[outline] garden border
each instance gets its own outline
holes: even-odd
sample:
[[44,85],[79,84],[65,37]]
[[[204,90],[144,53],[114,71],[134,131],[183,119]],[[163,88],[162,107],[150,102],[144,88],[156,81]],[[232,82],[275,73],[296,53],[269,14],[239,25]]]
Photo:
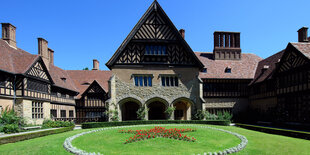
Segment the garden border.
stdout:
[[[197,125],[179,124],[161,124],[159,125],[166,126],[194,126],[203,128],[207,128],[224,132],[231,134],[235,136],[241,140],[241,143],[236,146],[216,152],[206,152],[203,154],[208,155],[224,155],[233,153],[238,152],[245,148],[248,142],[247,138],[244,136],[234,132],[229,131],[208,126]],[[112,129],[116,129],[126,127],[148,126],[158,125],[160,124],[149,124],[147,125],[138,125],[122,126],[114,127],[102,128],[89,131],[80,133],[70,137],[65,140],[63,145],[66,150],[74,154],[81,155],[102,155],[99,153],[92,152],[87,152],[77,148],[73,146],[71,142],[76,138],[81,136],[87,134],[95,132],[107,130]]]
[[24,133],[23,135],[23,133],[16,135],[9,136],[5,137],[0,137],[0,144],[12,143],[25,140],[31,139],[48,135],[60,133],[69,131],[73,130],[74,126],[69,126],[71,127],[65,127],[52,130],[38,131],[40,132]]
[[138,120],[136,121],[125,121],[107,122],[92,122],[82,123],[82,129],[96,128],[103,127],[124,126],[133,125],[152,124],[202,124],[219,125],[229,126],[231,121],[227,120]]

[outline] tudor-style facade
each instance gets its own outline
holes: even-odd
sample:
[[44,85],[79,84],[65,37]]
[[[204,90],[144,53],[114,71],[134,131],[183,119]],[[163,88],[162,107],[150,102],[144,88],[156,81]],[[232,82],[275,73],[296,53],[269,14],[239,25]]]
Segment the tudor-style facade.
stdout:
[[[285,49],[267,58],[259,63],[255,77],[251,84],[250,108],[249,111],[254,115],[248,116],[254,121],[265,121],[286,124],[304,124],[302,125],[310,124],[310,119],[309,115],[310,111],[310,102],[309,98],[310,88],[310,78],[309,62],[310,44],[307,35],[307,28],[302,27],[299,31],[304,31],[301,35],[299,32],[299,42],[295,43],[289,43]],[[301,40],[300,38],[306,38]]]
[[176,106],[176,110],[175,115],[171,115],[172,119],[180,119],[187,120],[191,119],[191,114],[194,109],[200,108],[201,102],[199,94],[199,81],[198,77],[200,69],[204,66],[197,58],[180,33],[185,30],[178,31],[160,6],[157,1],[154,1],[124,41],[106,65],[111,69],[113,75],[110,80],[110,91],[109,108],[114,109],[113,105],[117,106],[121,120],[133,120],[138,119],[136,112],[142,106],[149,108],[147,119],[168,119],[164,111],[169,107]]

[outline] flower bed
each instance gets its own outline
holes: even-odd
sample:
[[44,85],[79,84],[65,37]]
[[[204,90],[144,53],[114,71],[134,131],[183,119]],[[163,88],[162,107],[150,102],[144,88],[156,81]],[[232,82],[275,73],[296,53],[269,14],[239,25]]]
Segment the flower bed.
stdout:
[[136,134],[134,135],[136,136],[128,138],[124,144],[126,144],[142,140],[145,140],[159,137],[166,138],[174,139],[192,142],[194,142],[197,140],[193,137],[191,137],[183,134],[181,133],[188,132],[193,132],[197,130],[195,129],[188,128],[186,129],[179,129],[177,128],[167,129],[164,127],[157,127],[147,130],[119,130],[120,133],[125,133]]

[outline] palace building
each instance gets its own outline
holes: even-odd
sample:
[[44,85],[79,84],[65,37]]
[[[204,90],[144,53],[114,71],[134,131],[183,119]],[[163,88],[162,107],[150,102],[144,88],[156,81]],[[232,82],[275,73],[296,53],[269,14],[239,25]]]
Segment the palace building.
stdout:
[[[112,119],[106,114],[107,111],[116,110],[121,121],[132,120],[138,120],[137,112],[141,107],[150,109],[144,119],[151,120],[171,119],[178,120],[191,120],[198,110],[204,110],[215,114],[219,111],[226,111],[232,113],[239,120],[290,122],[301,123],[305,124],[310,123],[310,98],[309,94],[310,86],[310,72],[309,68],[310,48],[310,39],[307,35],[307,28],[303,27],[298,31],[299,43],[289,43],[285,49],[265,59],[254,54],[241,51],[240,32],[214,31],[214,48],[212,52],[194,52],[185,40],[185,29],[177,29],[157,1],[154,1],[106,64],[110,70],[99,70],[99,60],[93,59],[93,70],[64,70],[54,65],[54,51],[48,47],[48,42],[42,38],[38,38],[38,54],[31,54],[17,47],[15,28],[12,24],[2,22],[2,39],[0,39],[0,109],[8,108],[15,109],[18,115],[27,119],[29,123],[41,124],[44,119],[67,120],[72,120],[78,123],[90,121],[107,121]],[[164,111],[169,107],[175,107],[175,111],[169,117]]]

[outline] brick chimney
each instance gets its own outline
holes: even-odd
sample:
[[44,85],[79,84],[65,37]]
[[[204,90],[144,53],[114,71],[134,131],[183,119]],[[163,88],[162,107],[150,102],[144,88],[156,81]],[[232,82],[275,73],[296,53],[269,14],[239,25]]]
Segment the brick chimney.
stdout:
[[50,60],[50,64],[54,65],[54,50],[53,50],[49,48],[48,47],[48,51]]
[[184,29],[180,29],[179,32],[181,35],[184,40],[185,38],[185,30]]
[[213,56],[215,60],[240,60],[241,58],[240,38],[240,32],[231,32],[219,31],[215,31],[214,34],[214,45]]
[[16,44],[16,27],[9,23],[1,23],[2,25],[2,39],[4,40],[10,45],[15,48],[17,47]]
[[298,42],[308,42],[309,40],[308,39],[307,30],[308,32],[308,27],[304,27],[300,28],[297,32],[298,32]]
[[48,69],[49,69],[50,59],[50,54],[48,48],[48,41],[46,41],[46,40],[42,38],[38,38],[38,55],[40,55],[43,59],[44,62]]
[[93,69],[91,70],[99,70],[99,61],[97,59],[93,59]]

